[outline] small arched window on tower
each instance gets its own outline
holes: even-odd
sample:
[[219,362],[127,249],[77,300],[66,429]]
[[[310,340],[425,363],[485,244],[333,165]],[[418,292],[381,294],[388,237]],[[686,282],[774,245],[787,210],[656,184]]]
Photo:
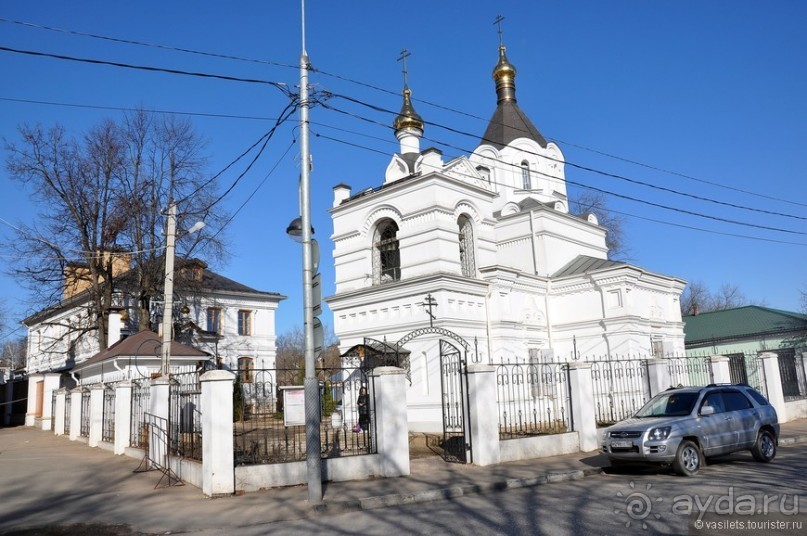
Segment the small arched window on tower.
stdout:
[[474,248],[473,229],[471,224],[471,220],[464,214],[459,216],[457,223],[459,232],[459,251],[461,270],[463,276],[468,277],[475,277],[476,273],[474,254]]
[[374,284],[380,284],[400,280],[400,260],[399,243],[397,237],[398,227],[394,221],[387,219],[379,223],[375,231],[373,245],[373,264]]
[[531,183],[531,179],[529,163],[526,160],[521,162],[522,184],[522,188],[525,190],[531,190],[532,188]]

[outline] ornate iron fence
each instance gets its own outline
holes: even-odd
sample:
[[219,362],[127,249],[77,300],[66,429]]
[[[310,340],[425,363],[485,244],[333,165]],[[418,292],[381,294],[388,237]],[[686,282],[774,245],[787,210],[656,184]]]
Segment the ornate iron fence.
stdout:
[[65,395],[64,416],[64,428],[65,434],[70,435],[71,420],[71,416],[72,398],[71,394],[68,390]]
[[131,415],[129,445],[136,448],[148,448],[148,428],[146,414],[149,410],[150,400],[150,380],[141,380],[133,382],[131,396]]
[[90,425],[90,389],[83,388],[81,392],[81,398],[80,435],[82,437],[89,437]]
[[201,394],[200,374],[195,371],[172,374],[169,386],[169,414],[168,433],[169,449],[172,454],[189,459],[202,461],[202,447],[201,408],[200,402]]
[[743,364],[745,369],[746,383],[760,392],[767,397],[767,386],[762,359],[755,353],[745,353],[743,359]]
[[[306,460],[306,445],[304,399],[302,372],[298,369],[239,369],[234,391],[234,446],[235,464],[243,465],[281,463]],[[321,417],[320,434],[322,458],[332,458],[376,453],[375,407],[373,378],[359,368],[329,368],[315,371],[320,383],[320,403]],[[358,413],[357,398],[362,387],[366,388],[370,397],[370,410],[366,420]]]
[[108,385],[104,387],[103,394],[103,406],[102,429],[102,441],[114,443],[115,435],[115,390],[113,386]]
[[674,386],[703,386],[713,383],[713,377],[711,367],[711,362],[709,356],[666,356],[666,360],[671,383]]
[[796,355],[794,349],[777,350],[779,367],[784,398],[787,401],[797,400],[807,398],[807,382],[804,357],[803,355]]
[[568,376],[568,365],[564,363],[516,362],[496,363],[497,401],[499,420],[499,437],[503,440],[543,434],[563,433],[570,430],[571,409]]
[[631,416],[643,406],[651,397],[648,373],[647,359],[625,357],[612,359],[594,360],[590,361],[595,407],[595,416],[597,424],[601,426],[609,425]]

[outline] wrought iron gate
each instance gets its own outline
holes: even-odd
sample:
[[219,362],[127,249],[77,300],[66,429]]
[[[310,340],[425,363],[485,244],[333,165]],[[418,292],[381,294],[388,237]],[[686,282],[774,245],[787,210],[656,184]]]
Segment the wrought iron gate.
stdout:
[[446,340],[440,339],[440,356],[443,434],[443,457],[446,462],[467,463],[472,462],[472,453],[470,441],[470,436],[467,432],[469,415],[468,406],[468,396],[465,353]]

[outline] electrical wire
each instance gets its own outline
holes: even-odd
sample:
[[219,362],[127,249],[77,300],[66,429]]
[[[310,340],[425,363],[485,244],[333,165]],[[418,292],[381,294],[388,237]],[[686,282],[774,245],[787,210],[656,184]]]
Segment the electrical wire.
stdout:
[[188,76],[265,85],[275,87],[289,97],[293,95],[287,84],[283,82],[278,82],[258,79],[237,77],[226,75],[188,71],[166,68],[132,64],[87,58],[83,58],[59,54],[10,48],[11,47],[0,46],[0,51],[50,58],[55,59],[99,65],[112,66],[122,68]]
[[[61,28],[54,27],[0,17],[0,22],[4,22],[33,28],[115,42],[218,58],[297,69],[297,65],[216,53],[128,39],[119,38]],[[744,194],[804,207],[807,207],[807,203],[802,203],[789,199],[784,199],[723,184],[699,178],[686,174],[647,164],[575,143],[554,138],[556,142],[644,168]],[[399,95],[400,91],[391,90],[349,77],[310,66],[311,72],[391,95]],[[467,112],[445,105],[424,99],[414,99],[412,101],[484,122],[489,122],[489,120],[472,113]]]
[[[89,109],[108,110],[128,112],[138,112],[143,110],[143,108],[139,108],[108,106],[80,104],[15,98],[9,97],[0,97],[0,101],[14,102],[30,104],[45,105]],[[178,115],[218,118],[251,120],[272,121],[278,119],[273,117],[252,116],[210,113],[200,112],[190,112],[170,110],[149,109],[148,112],[152,113]]]
[[[676,195],[738,209],[765,214],[807,221],[807,217],[773,211],[731,203],[715,199],[679,191],[602,170],[530,151],[524,150],[525,153],[585,171],[670,193]],[[351,112],[337,108],[321,100],[320,105],[324,108],[391,129],[391,126]],[[384,113],[393,114],[397,116],[398,112],[382,108],[350,97],[346,97],[336,94],[329,93],[328,96],[340,97],[350,101]],[[436,123],[426,123],[447,130],[451,132],[476,139],[480,139],[478,135],[470,133]],[[423,136],[423,139],[470,154],[472,150],[456,146],[431,137]],[[799,232],[776,228],[770,230],[778,230],[782,232],[791,232],[797,234],[807,234]],[[491,141],[481,137],[482,142]]]
[[300,66],[264,60],[260,60],[230,55],[200,51],[196,50],[146,42],[113,37],[61,28],[42,25],[21,21],[14,20],[0,17],[0,22],[4,22],[28,27],[73,35],[86,37],[113,42],[142,46],[186,53],[210,57],[235,60],[254,63],[297,69]]
[[[609,209],[609,211],[623,215],[660,223],[696,230],[708,233],[734,237],[751,239],[760,241],[802,246],[807,246],[807,243],[793,242],[731,233],[727,233],[713,230],[669,222],[665,222]],[[389,154],[382,151],[355,143],[314,132],[316,137],[368,151],[383,154]],[[674,211],[730,223],[735,223],[735,222],[697,213],[691,212],[641,200],[636,201],[649,204],[656,207]],[[566,179],[566,182],[584,188],[619,197],[624,197],[624,196],[593,187],[592,187]],[[760,229],[771,230],[767,227],[743,222],[739,222],[738,225],[742,225]],[[494,181],[490,183],[505,188],[517,189],[513,186]],[[458,174],[470,178],[477,178],[462,172],[454,170]],[[807,234],[807,233],[798,233],[789,231],[798,234]],[[541,174],[552,178],[556,178],[543,174]],[[631,197],[626,199],[633,200]]]
[[225,198],[235,187],[251,168],[264,151],[269,141],[274,135],[279,127],[284,123],[292,116],[299,106],[299,101],[295,99],[288,103],[275,122],[272,128],[263,135],[245,151],[216,174],[191,193],[176,201],[177,206],[178,205],[193,196],[216,179],[239,160],[254,149],[258,145],[262,143],[261,147],[258,152],[245,169],[221,195],[217,199],[210,203],[203,209],[195,211],[194,213],[206,213]]

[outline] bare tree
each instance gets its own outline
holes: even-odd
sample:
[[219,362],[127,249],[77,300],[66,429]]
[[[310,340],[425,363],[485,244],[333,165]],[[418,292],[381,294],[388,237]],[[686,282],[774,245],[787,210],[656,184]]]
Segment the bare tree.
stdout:
[[[282,386],[300,382],[304,377],[305,366],[304,361],[305,335],[302,326],[295,326],[277,337],[277,357],[278,381]],[[335,337],[332,330],[325,326],[325,348],[321,351],[316,363],[317,369],[337,369],[341,367],[341,359]]]
[[18,370],[24,368],[26,364],[27,348],[27,337],[21,337],[16,339],[7,341],[3,346],[0,361],[3,365],[11,367],[14,370]]
[[682,315],[695,315],[707,312],[719,311],[753,304],[764,305],[764,302],[752,303],[736,284],[723,284],[715,291],[710,291],[702,282],[692,281],[687,286],[681,296],[680,303]]
[[608,208],[605,195],[597,192],[589,191],[583,191],[570,200],[570,210],[573,214],[581,216],[592,213],[597,217],[599,224],[607,230],[606,243],[609,259],[624,259],[628,257],[629,253],[624,232],[624,218],[616,214]]
[[[61,125],[45,130],[40,126],[20,126],[20,142],[5,142],[8,153],[6,165],[11,177],[28,188],[40,211],[34,224],[20,226],[17,235],[6,244],[17,259],[11,273],[31,291],[33,300],[40,309],[56,303],[73,293],[87,291],[88,297],[84,323],[65,327],[69,330],[95,333],[102,348],[106,346],[107,312],[118,289],[115,277],[132,266],[135,281],[128,279],[139,305],[138,324],[147,328],[151,299],[160,292],[162,284],[161,258],[164,251],[164,210],[172,200],[181,202],[179,224],[191,219],[217,220],[223,216],[212,202],[215,197],[215,182],[203,177],[205,161],[201,154],[204,145],[189,123],[169,116],[151,114],[141,111],[127,116],[119,123],[109,119],[100,122],[79,139],[69,136]],[[215,241],[205,240],[210,237],[200,234],[193,237],[198,253],[205,253],[215,258],[224,252],[222,237]],[[177,244],[178,253],[193,251],[194,245],[180,235]],[[66,273],[75,286],[72,290],[66,286]]]

